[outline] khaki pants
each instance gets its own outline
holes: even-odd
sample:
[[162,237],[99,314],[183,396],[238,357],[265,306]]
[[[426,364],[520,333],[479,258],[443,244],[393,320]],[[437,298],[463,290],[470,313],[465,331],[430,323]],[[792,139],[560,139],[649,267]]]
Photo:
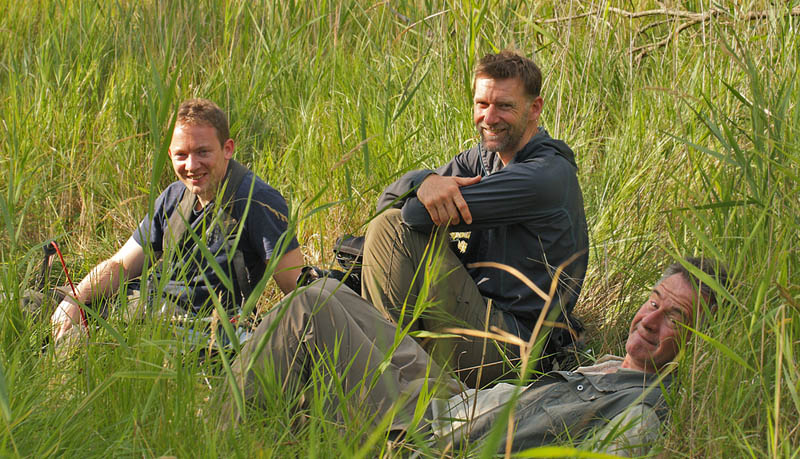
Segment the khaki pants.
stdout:
[[[509,323],[516,324],[516,319],[511,315],[493,308],[487,311],[487,301],[483,298],[474,281],[456,255],[449,247],[449,234],[443,230],[429,235],[412,230],[401,221],[400,209],[390,209],[371,221],[366,233],[362,277],[362,295],[387,317],[396,322],[401,329],[410,326],[410,331],[423,330],[438,333],[451,326],[485,330],[492,326],[520,335],[519,327],[509,330]],[[461,380],[471,387],[484,386],[509,374],[518,358],[519,348],[480,338],[436,338],[422,342],[423,346],[439,364],[448,366],[457,372]],[[478,368],[482,368],[479,381]]]
[[[252,402],[263,402],[262,385],[279,384],[284,392],[304,391],[316,362],[325,357],[336,364],[332,367],[323,363],[316,369],[323,372],[323,380],[341,381],[342,392],[326,393],[329,412],[342,412],[336,408],[343,402],[337,394],[353,394],[345,403],[360,413],[374,415],[372,422],[377,423],[393,408],[399,409],[389,430],[405,430],[413,416],[420,391],[425,384],[429,390],[444,385],[446,395],[459,389],[453,380],[446,377],[420,346],[410,337],[396,338],[396,327],[381,317],[375,309],[354,292],[334,279],[323,278],[289,296],[265,316],[232,365],[233,373],[245,400]],[[221,422],[240,419],[228,386]]]

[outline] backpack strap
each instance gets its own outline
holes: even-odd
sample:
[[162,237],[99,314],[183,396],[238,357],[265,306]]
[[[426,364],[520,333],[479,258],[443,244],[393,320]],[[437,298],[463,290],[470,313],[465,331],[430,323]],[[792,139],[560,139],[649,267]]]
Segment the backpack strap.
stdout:
[[[227,183],[223,195],[222,202],[223,204],[222,209],[225,214],[223,229],[226,235],[230,233],[237,222],[232,215],[234,197],[243,182],[245,177],[249,170],[240,163],[232,159],[229,163],[227,175]],[[234,251],[232,260],[234,273],[236,276],[243,302],[249,297],[252,291],[249,281],[246,267],[242,251],[237,249]]]
[[249,297],[252,292],[252,289],[249,281],[242,251],[237,249],[234,253],[233,258],[233,269],[237,279],[243,302]]
[[167,228],[162,244],[162,253],[168,253],[173,249],[177,248],[179,244],[183,239],[188,228],[189,219],[197,201],[197,196],[188,189],[186,189],[176,208],[168,219]]
[[[188,222],[192,211],[196,205],[198,197],[187,188],[175,210],[168,219],[168,228],[163,241],[162,246],[163,252],[177,247],[184,237],[188,228]],[[249,170],[236,160],[230,159],[225,178],[222,183],[225,188],[222,199],[222,208],[229,215],[231,214],[233,199]]]
[[232,159],[229,162],[226,178],[222,183],[226,183],[222,201],[223,207],[230,213],[230,207],[232,204],[235,194],[238,190],[243,182],[244,178],[249,171],[250,170],[236,160]]
[[[234,198],[249,171],[250,170],[237,161],[232,159],[229,163],[225,178],[222,182],[224,189],[220,203],[220,209],[217,215],[224,236],[228,236],[238,222],[232,215]],[[179,247],[187,236],[191,214],[197,203],[198,197],[188,189],[186,189],[175,210],[168,218],[167,229],[162,245],[163,253],[170,253]],[[233,270],[236,277],[243,301],[249,296],[252,290],[248,278],[247,270],[242,252],[237,249],[232,255]],[[208,230],[213,232],[215,224]]]

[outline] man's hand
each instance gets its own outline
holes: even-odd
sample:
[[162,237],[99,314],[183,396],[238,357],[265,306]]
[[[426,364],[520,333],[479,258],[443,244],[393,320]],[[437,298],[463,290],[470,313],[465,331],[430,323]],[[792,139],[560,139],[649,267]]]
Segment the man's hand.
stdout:
[[83,329],[80,308],[76,302],[72,298],[68,296],[57,307],[51,318],[51,323],[55,342],[58,343],[61,339],[73,326],[77,326]]
[[435,174],[430,174],[422,183],[417,191],[417,197],[427,210],[432,220],[435,225],[458,224],[463,220],[466,224],[472,224],[472,218],[469,208],[460,191],[461,187],[472,185],[477,183],[481,180],[480,176],[463,178],[459,177],[445,177]]

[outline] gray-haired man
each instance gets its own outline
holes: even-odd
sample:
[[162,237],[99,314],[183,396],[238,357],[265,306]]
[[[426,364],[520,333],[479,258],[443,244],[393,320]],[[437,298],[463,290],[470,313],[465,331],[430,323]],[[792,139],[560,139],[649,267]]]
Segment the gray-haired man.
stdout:
[[[631,454],[640,452],[626,447],[647,444],[653,440],[666,413],[662,389],[669,386],[672,378],[664,370],[688,339],[685,325],[695,328],[705,313],[713,313],[717,304],[715,292],[678,262],[670,266],[632,320],[624,357],[606,357],[590,367],[554,372],[526,387],[501,384],[490,389],[461,391],[460,383],[448,377],[411,337],[396,337],[396,328],[351,290],[331,279],[318,280],[265,318],[237,360],[234,369],[246,399],[263,397],[259,384],[265,377],[274,378],[285,387],[303,391],[309,380],[312,366],[323,356],[338,355],[335,378],[342,381],[343,394],[356,394],[346,402],[365,411],[375,425],[386,416],[394,417],[389,429],[399,431],[413,428],[409,423],[418,408],[422,387],[439,387],[441,399],[432,401],[427,412],[434,434],[443,442],[463,443],[481,440],[503,417],[505,404],[520,390],[514,412],[515,423],[514,450],[558,441],[562,439],[583,440],[591,431],[604,438],[619,424],[623,433],[606,448],[611,451]],[[726,284],[727,275],[724,267],[708,260],[690,258],[684,262],[707,274],[722,286]],[[225,421],[239,417],[230,399],[223,414]]]

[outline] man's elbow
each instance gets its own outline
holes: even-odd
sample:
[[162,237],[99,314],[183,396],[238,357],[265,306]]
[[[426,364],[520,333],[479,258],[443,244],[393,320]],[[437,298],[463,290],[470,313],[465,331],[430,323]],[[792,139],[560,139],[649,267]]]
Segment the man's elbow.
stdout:
[[298,277],[300,276],[304,261],[302,253],[299,248],[295,248],[282,256],[276,267],[273,277],[281,291],[286,294],[294,290],[296,286]]
[[401,211],[401,216],[404,223],[410,228],[415,231],[429,233],[433,231],[435,226],[426,208],[422,205],[418,199],[412,198],[406,202]]

